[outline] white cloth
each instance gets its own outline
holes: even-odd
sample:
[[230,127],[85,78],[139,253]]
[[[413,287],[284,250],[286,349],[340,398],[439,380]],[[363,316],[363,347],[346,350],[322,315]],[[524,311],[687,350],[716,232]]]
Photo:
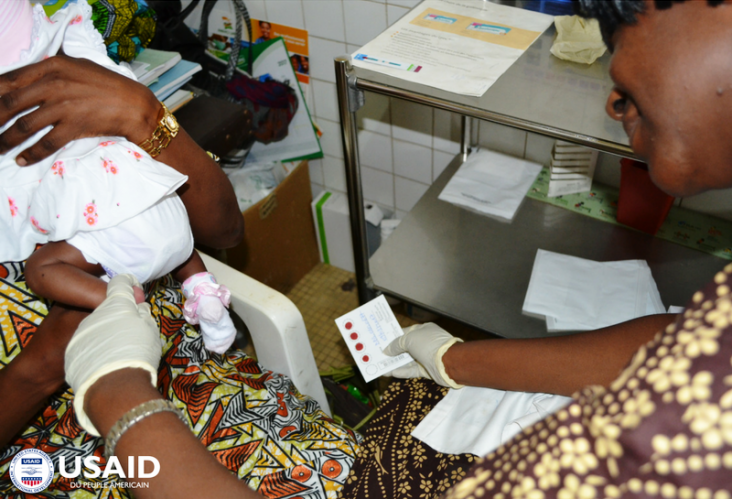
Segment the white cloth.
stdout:
[[[191,246],[192,237],[186,219],[180,224],[181,209],[167,209],[146,218],[156,222],[158,238],[146,222],[128,222],[149,210],[161,207],[160,201],[170,195],[187,180],[186,176],[165,165],[154,160],[137,146],[121,138],[107,137],[82,139],[70,143],[65,148],[39,163],[26,167],[18,167],[15,160],[19,153],[39,141],[52,127],[47,127],[0,158],[0,261],[23,261],[30,255],[37,244],[63,240],[85,240],[84,248],[92,248],[91,238],[99,237],[96,247],[102,247],[113,242],[116,247],[107,251],[118,256],[108,263],[100,259],[100,263],[116,271],[133,273],[142,282],[149,280],[149,275],[164,275],[157,271],[147,270],[140,273],[137,266],[116,269],[129,243],[134,247],[129,254],[156,254],[154,261],[168,260],[157,268],[178,267],[187,257],[174,261],[182,256],[182,248]],[[102,38],[91,23],[91,9],[85,0],[81,0],[58,11],[49,21],[40,5],[33,6],[34,23],[31,46],[21,54],[21,60],[14,65],[0,68],[1,74],[42,60],[63,50],[70,57],[85,58],[132,79],[134,75],[129,69],[117,65],[108,58]],[[170,237],[173,226],[181,231],[172,236],[181,249],[166,255],[162,252],[174,247],[163,238]],[[138,225],[144,233],[130,238],[118,236],[134,232]],[[107,230],[128,223],[113,234],[102,234]],[[0,129],[0,133],[15,123],[15,118]],[[89,260],[98,259],[98,253],[84,255]],[[146,240],[147,247],[142,252],[139,243]]]
[[185,207],[177,195],[171,193],[151,208],[134,217],[108,229],[91,232],[85,231],[79,232],[66,241],[81,251],[87,261],[94,264],[98,263],[102,265],[108,276],[113,277],[118,274],[132,274],[141,282],[147,282],[170,273],[189,258],[193,251],[194,243]]
[[460,390],[451,390],[427,415],[411,434],[438,452],[452,454],[469,453],[480,456],[485,456],[523,430],[565,406],[573,399],[567,397],[538,393],[516,392],[474,387],[466,387]]

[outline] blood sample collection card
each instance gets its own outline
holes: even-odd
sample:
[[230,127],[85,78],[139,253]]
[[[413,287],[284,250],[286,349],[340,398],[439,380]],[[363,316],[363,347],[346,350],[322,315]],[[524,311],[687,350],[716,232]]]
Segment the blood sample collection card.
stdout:
[[407,353],[394,357],[387,356],[382,351],[389,343],[403,334],[402,329],[383,295],[373,300],[335,320],[337,326],[342,335],[366,382],[370,381],[412,361],[412,357]]

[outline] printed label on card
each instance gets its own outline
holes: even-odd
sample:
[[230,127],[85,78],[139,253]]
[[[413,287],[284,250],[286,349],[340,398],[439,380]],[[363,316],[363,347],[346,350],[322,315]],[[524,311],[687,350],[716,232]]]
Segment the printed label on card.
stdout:
[[402,329],[383,295],[342,316],[335,321],[366,383],[412,361],[412,357],[407,353],[394,357],[386,356],[382,351],[389,343],[403,334]]

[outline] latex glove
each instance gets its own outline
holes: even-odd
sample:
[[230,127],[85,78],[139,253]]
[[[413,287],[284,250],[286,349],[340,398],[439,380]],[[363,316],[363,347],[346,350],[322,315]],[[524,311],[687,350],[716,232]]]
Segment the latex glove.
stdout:
[[391,372],[392,377],[405,378],[423,377],[430,378],[439,385],[455,389],[463,388],[464,385],[458,384],[447,375],[442,359],[445,352],[454,344],[463,340],[455,337],[434,323],[418,324],[404,329],[404,335],[391,342],[383,351],[386,355],[395,356],[404,353],[408,353],[413,357],[414,361]]
[[85,413],[84,408],[84,399],[86,391],[101,377],[114,371],[125,368],[139,368],[147,370],[150,374],[152,385],[156,386],[158,368],[162,354],[162,349],[158,327],[151,316],[149,303],[135,304],[133,286],[140,286],[135,277],[127,274],[120,274],[111,279],[107,288],[107,297],[97,309],[80,323],[65,352],[65,363],[66,381],[75,392],[74,407],[77,418],[81,426],[92,435],[99,436],[98,432]]

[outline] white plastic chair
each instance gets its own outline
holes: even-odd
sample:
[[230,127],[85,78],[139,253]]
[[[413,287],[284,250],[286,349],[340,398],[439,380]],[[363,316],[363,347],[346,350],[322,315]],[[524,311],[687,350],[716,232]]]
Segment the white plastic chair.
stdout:
[[231,307],[244,321],[250,332],[258,360],[265,368],[288,376],[300,392],[309,396],[318,402],[325,413],[331,415],[302,316],[297,308],[286,296],[267,286],[205,254],[199,252],[209,272],[214,274],[218,282],[227,286],[231,292]]

